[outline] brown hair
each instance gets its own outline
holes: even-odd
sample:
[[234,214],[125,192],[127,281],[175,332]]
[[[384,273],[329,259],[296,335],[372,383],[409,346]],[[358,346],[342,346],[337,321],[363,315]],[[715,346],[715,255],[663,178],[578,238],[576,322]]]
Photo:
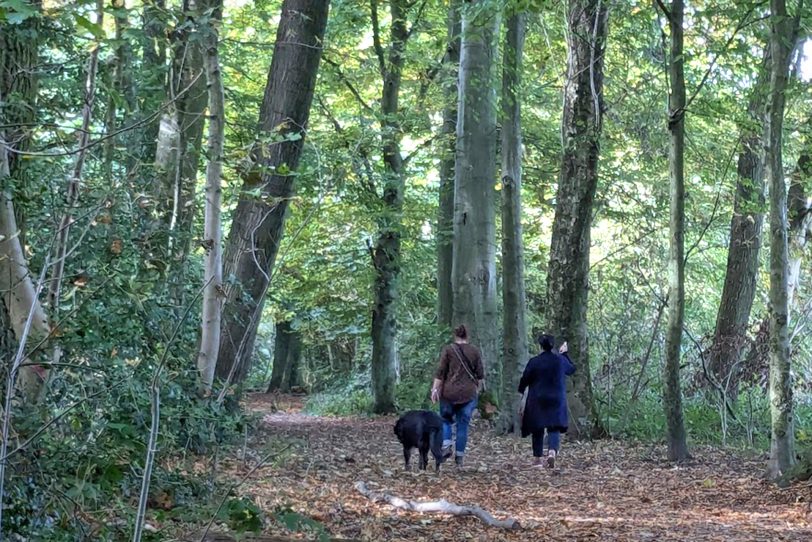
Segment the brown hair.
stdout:
[[468,335],[467,327],[463,324],[460,325],[454,329],[454,335],[462,339],[467,339]]

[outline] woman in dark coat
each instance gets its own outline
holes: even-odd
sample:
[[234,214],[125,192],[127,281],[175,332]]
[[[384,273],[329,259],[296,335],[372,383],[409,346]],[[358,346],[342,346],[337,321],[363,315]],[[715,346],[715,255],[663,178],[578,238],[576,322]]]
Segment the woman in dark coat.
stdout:
[[526,366],[520,381],[518,392],[523,394],[527,388],[528,392],[523,408],[521,429],[523,438],[532,434],[534,466],[543,466],[543,442],[545,429],[548,435],[548,452],[546,465],[552,468],[559,448],[560,434],[568,430],[568,411],[566,397],[566,376],[574,374],[575,368],[567,354],[567,342],[562,343],[558,353],[553,351],[554,339],[551,335],[543,335],[538,339],[543,353],[530,359]]

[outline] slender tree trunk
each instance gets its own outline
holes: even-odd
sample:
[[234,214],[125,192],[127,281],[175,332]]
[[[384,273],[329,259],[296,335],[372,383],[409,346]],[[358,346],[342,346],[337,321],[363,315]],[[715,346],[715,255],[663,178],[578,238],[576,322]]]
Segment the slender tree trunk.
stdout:
[[443,111],[443,121],[440,140],[441,150],[438,221],[436,235],[438,256],[437,273],[438,311],[438,325],[451,329],[452,325],[453,309],[452,271],[453,253],[454,183],[455,174],[456,134],[458,87],[457,83],[460,52],[461,21],[460,16],[460,0],[452,0],[449,7],[448,20],[448,47],[444,61],[450,72],[448,79],[444,85],[446,104]]
[[289,352],[291,343],[293,336],[293,330],[290,321],[282,321],[276,323],[272,370],[270,382],[266,392],[269,393],[276,391],[285,391],[283,388],[285,380],[284,376],[289,373],[288,366],[290,359]]
[[508,19],[504,50],[501,105],[502,145],[502,256],[503,278],[502,290],[503,304],[503,367],[500,398],[501,407],[497,427],[503,433],[518,429],[517,413],[522,398],[517,394],[518,382],[528,357],[527,330],[525,315],[526,306],[522,231],[521,176],[522,143],[521,138],[521,82],[522,60],[526,28],[526,14],[513,12]]
[[401,267],[401,244],[402,214],[405,185],[405,178],[400,148],[399,97],[406,44],[409,36],[406,26],[406,13],[401,0],[390,0],[391,27],[388,60],[384,56],[378,31],[377,0],[370,0],[373,20],[373,32],[383,80],[381,106],[384,179],[381,216],[377,218],[379,230],[374,250],[373,259],[376,274],[374,286],[374,301],[371,330],[372,343],[371,376],[374,401],[374,412],[381,413],[395,412],[395,390],[397,375],[396,333],[397,329],[396,307],[399,294],[398,283]]
[[[166,98],[167,93],[166,70],[167,57],[166,44],[166,28],[160,13],[165,7],[165,0],[143,0],[143,12],[142,71],[137,90],[138,98],[138,119],[144,119],[156,110]],[[159,122],[151,122],[146,124],[141,132],[141,142],[139,146],[139,160],[146,165],[156,165],[156,154],[159,132]]]
[[[96,79],[98,69],[100,42],[96,42],[90,54],[85,80],[84,99],[81,128],[78,141],[79,152],[77,153],[72,174],[68,182],[65,198],[66,207],[60,223],[55,250],[56,255],[50,281],[49,300],[50,309],[54,315],[58,314],[62,281],[64,276],[65,261],[67,257],[70,230],[73,219],[73,210],[78,204],[79,192],[89,139],[91,121],[95,99]],[[102,28],[104,15],[104,0],[96,0],[96,25]],[[59,349],[57,345],[54,356],[54,361],[58,361],[59,355]]]
[[201,0],[183,0],[184,17],[172,33],[172,62],[169,80],[169,98],[173,101],[160,122],[156,154],[156,185],[152,191],[156,200],[156,211],[169,233],[165,250],[169,261],[165,262],[169,269],[173,282],[171,288],[180,301],[178,292],[181,288],[183,264],[189,253],[195,207],[194,202],[204,123],[204,115],[208,100],[204,62],[203,40],[198,22],[208,8],[208,2]]
[[546,318],[548,332],[568,342],[570,353],[578,368],[572,379],[568,397],[573,433],[579,437],[599,436],[604,432],[593,400],[587,336],[588,281],[590,236],[594,200],[597,187],[603,107],[603,70],[609,10],[602,0],[570,0],[568,8],[568,62],[562,121],[562,164],[557,193],[547,279]]
[[794,462],[794,445],[792,415],[793,403],[790,351],[788,331],[789,316],[788,299],[788,285],[787,194],[783,171],[782,140],[783,121],[787,81],[788,61],[792,46],[793,20],[788,16],[785,0],[771,0],[770,27],[771,68],[770,75],[770,92],[767,104],[765,120],[765,176],[768,182],[770,197],[770,278],[769,301],[770,325],[769,353],[770,363],[771,444],[768,474],[775,479],[786,473]]
[[[274,52],[260,114],[259,133],[262,138],[288,137],[286,141],[273,143],[263,141],[255,147],[255,162],[258,167],[246,173],[241,197],[233,216],[231,229],[224,251],[224,276],[234,277],[234,283],[226,287],[226,302],[216,376],[240,383],[249,371],[257,328],[281,239],[288,205],[294,191],[294,174],[298,165],[314,90],[329,6],[328,0],[284,0]],[[249,195],[259,189],[260,197]]]
[[[203,243],[206,251],[200,349],[198,357],[198,368],[203,389],[208,392],[212,387],[220,342],[222,297],[223,288],[222,267],[222,240],[220,211],[222,199],[221,183],[223,150],[225,135],[225,121],[224,114],[225,102],[218,50],[218,34],[216,25],[210,22],[205,30],[205,38],[206,47],[204,58],[209,97],[208,104],[209,123],[208,134],[208,161],[206,173],[204,239]],[[211,7],[218,13],[217,17],[212,16],[212,20],[217,20],[222,9],[222,0],[216,0]]]
[[670,166],[670,243],[668,263],[668,301],[665,349],[665,362],[663,372],[663,402],[666,419],[668,458],[671,462],[688,458],[686,434],[683,417],[680,377],[681,344],[684,316],[684,205],[685,201],[684,174],[685,107],[686,100],[684,73],[683,33],[684,0],[674,0],[667,15],[671,37],[669,61],[669,78],[671,86],[669,97],[668,126],[670,134],[669,162]]
[[497,310],[495,260],[495,177],[496,143],[495,68],[500,17],[497,7],[485,0],[471,0],[462,8],[461,44],[455,169],[452,280],[454,325],[463,323],[468,326],[472,342],[481,349],[486,372],[486,380],[495,384],[499,379],[499,330]]
[[717,317],[713,343],[710,353],[709,369],[721,385],[732,395],[736,395],[738,387],[739,364],[748,341],[746,332],[755,295],[765,202],[764,193],[764,175],[760,149],[762,142],[762,122],[769,78],[769,45],[765,50],[762,68],[749,100],[746,124],[741,127],[741,145],[737,165],[737,181],[733,213],[730,226],[730,239],[724,285]]

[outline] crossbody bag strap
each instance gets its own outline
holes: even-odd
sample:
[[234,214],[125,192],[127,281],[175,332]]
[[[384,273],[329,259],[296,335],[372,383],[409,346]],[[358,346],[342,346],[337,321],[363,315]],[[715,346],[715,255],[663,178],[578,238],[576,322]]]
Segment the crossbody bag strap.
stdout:
[[477,382],[477,380],[473,373],[472,369],[469,366],[470,362],[462,349],[457,343],[452,345],[455,352],[457,356],[469,377],[475,382]]

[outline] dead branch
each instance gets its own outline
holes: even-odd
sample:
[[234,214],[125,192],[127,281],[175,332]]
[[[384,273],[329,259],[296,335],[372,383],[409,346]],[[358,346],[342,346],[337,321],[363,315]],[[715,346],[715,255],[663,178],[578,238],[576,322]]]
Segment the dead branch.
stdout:
[[495,519],[488,511],[476,506],[464,506],[455,504],[442,499],[435,501],[418,502],[406,500],[384,492],[377,492],[369,489],[364,482],[359,481],[354,484],[355,489],[373,502],[383,501],[394,507],[416,512],[425,513],[435,512],[461,516],[470,515],[475,516],[489,526],[511,529],[517,529],[521,527],[517,519],[511,518],[504,520]]

